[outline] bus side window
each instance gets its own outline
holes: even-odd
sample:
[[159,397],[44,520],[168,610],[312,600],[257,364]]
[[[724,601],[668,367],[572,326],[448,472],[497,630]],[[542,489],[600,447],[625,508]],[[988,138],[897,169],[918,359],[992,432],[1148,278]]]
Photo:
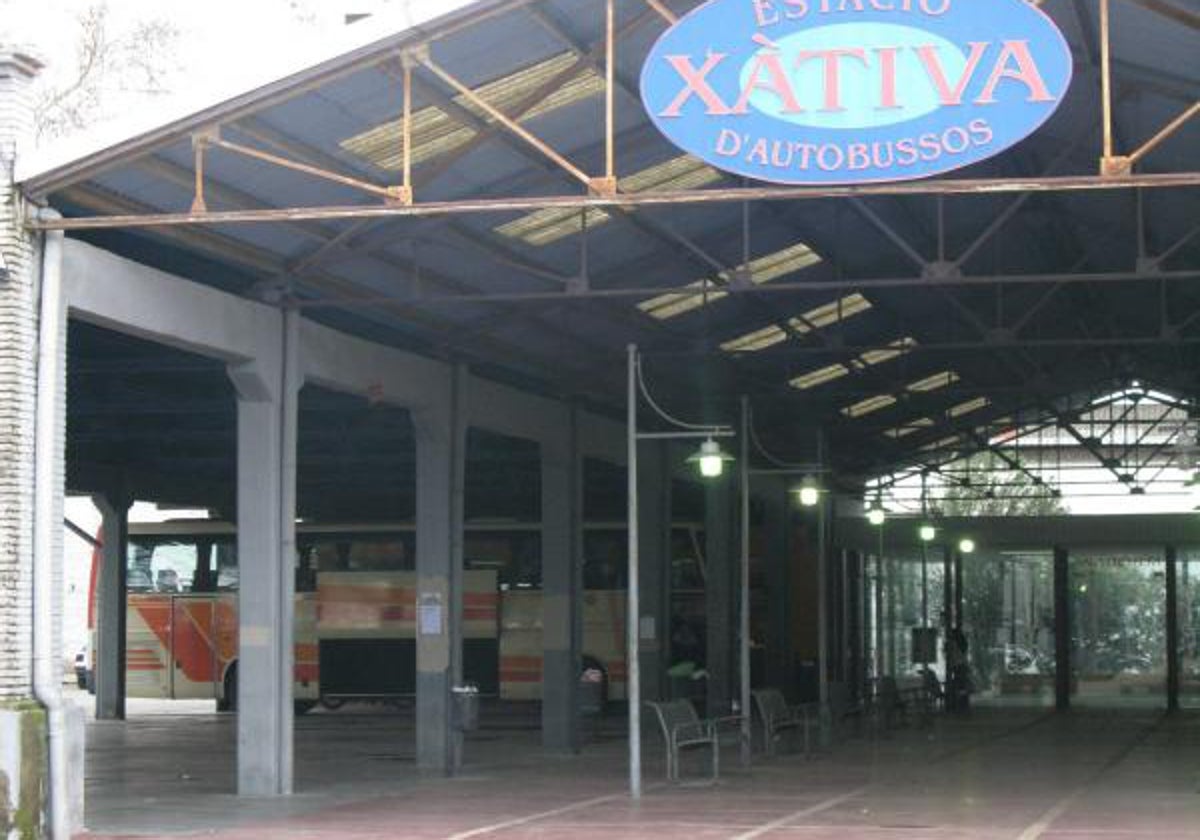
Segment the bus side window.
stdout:
[[298,544],[296,556],[295,589],[296,593],[312,592],[316,591],[316,579],[318,558],[316,548],[311,544]]
[[197,544],[197,563],[192,584],[192,592],[199,593],[210,593],[215,591],[215,578],[213,572],[213,543],[209,540],[200,540]]
[[214,543],[216,558],[216,591],[236,591],[239,587],[239,572],[238,567],[236,542],[233,538]]
[[154,547],[153,543],[146,543],[130,539],[128,544],[127,553],[127,570],[126,589],[131,592],[150,592],[153,588],[153,578],[151,569]]
[[606,590],[617,590],[625,588],[627,578],[626,531],[598,530],[585,530],[583,542],[584,556],[583,581],[585,589]]
[[181,593],[191,591],[197,566],[197,544],[190,539],[157,538],[152,540],[130,540],[127,556],[127,590],[135,592]]

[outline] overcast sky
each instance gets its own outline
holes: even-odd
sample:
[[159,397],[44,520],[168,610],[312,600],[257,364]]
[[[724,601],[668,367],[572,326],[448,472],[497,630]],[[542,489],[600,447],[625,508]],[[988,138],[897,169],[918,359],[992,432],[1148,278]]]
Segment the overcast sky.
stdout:
[[[111,33],[118,35],[131,31],[139,21],[162,20],[178,30],[177,47],[168,58],[171,95],[152,97],[124,94],[109,95],[106,118],[88,130],[87,136],[51,142],[26,164],[55,164],[174,118],[180,117],[411,25],[453,10],[469,0],[204,0],[190,3],[179,0],[107,0]],[[59,87],[77,75],[81,13],[102,0],[0,0],[0,41],[28,46],[47,64],[39,83]],[[346,27],[344,17],[350,12],[373,12],[372,19]]]

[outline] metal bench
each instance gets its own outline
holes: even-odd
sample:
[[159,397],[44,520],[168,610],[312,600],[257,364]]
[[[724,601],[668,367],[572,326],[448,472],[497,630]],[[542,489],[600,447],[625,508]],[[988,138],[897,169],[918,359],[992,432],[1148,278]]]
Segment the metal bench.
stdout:
[[803,730],[804,752],[806,756],[810,754],[810,728],[814,722],[810,715],[811,705],[790,706],[781,692],[775,689],[765,689],[752,692],[754,703],[763,726],[765,748],[768,755],[774,755],[777,741],[781,739],[782,733],[799,729]]
[[894,724],[909,724],[915,715],[919,725],[924,726],[930,722],[932,714],[929,692],[923,680],[900,683],[893,677],[885,676],[879,682],[876,713],[878,724],[885,730],[892,728]]
[[680,750],[687,747],[708,746],[711,751],[711,779],[715,782],[719,773],[719,743],[717,721],[700,719],[691,701],[683,699],[664,702],[647,702],[648,706],[654,710],[663,733],[666,744],[667,777],[669,781],[678,781]]
[[842,682],[829,682],[827,689],[827,700],[829,717],[834,733],[840,736],[845,726],[852,722],[855,728],[856,733],[861,731],[861,725],[867,711],[862,701],[853,697],[847,684]]

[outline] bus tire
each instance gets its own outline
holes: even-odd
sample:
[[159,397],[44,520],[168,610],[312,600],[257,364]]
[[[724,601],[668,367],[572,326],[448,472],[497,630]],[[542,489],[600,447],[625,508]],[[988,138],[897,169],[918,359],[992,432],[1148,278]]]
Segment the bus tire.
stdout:
[[237,663],[235,662],[228,667],[223,682],[223,698],[217,700],[217,711],[222,712],[235,712],[237,709]]
[[295,716],[302,716],[313,710],[318,704],[316,700],[300,699],[294,699],[294,712]]
[[321,696],[319,703],[325,708],[331,710],[336,710],[342,707],[346,703],[345,698],[333,696]]

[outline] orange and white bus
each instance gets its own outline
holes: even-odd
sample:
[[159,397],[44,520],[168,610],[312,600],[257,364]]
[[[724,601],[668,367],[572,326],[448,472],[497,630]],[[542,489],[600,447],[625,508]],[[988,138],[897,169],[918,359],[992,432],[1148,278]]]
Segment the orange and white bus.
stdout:
[[[348,700],[395,700],[415,693],[415,531],[412,525],[301,525],[297,526],[294,695],[299,713],[319,703],[335,708]],[[230,524],[205,520],[182,520],[164,523],[130,524],[127,557],[126,684],[128,697],[215,698],[219,709],[231,709],[236,701],[238,636],[236,532]],[[540,531],[536,525],[510,522],[478,522],[467,525],[464,543],[463,678],[478,685],[482,693],[513,700],[540,700],[542,675],[542,613]],[[625,697],[625,526],[589,524],[584,533],[583,668],[601,673],[607,700]],[[673,573],[678,611],[685,603],[694,604],[703,575],[696,527],[676,526],[673,535]],[[88,626],[94,631],[94,587],[102,552],[94,552]]]

